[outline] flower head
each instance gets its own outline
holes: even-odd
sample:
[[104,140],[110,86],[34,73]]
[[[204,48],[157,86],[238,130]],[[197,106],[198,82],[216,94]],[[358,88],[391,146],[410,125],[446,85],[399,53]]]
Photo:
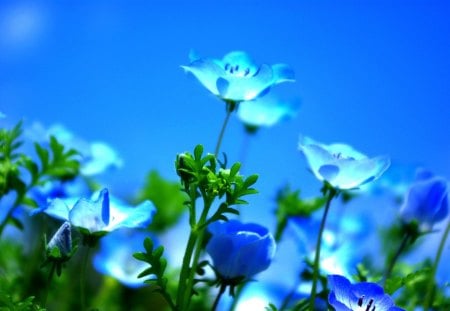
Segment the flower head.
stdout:
[[294,80],[294,75],[292,70],[285,64],[276,64],[271,66],[266,64],[258,65],[254,62],[246,52],[240,51],[234,51],[225,55],[223,59],[201,58],[191,52],[191,64],[182,67],[185,71],[190,72],[212,93],[227,101],[239,102],[254,99],[262,94],[273,86],[280,83]]
[[72,251],[71,227],[70,222],[64,222],[53,236],[47,245],[47,252],[50,256],[54,256],[60,258],[65,258],[70,256]]
[[420,228],[424,230],[431,230],[434,224],[446,218],[448,214],[448,206],[449,202],[448,195],[449,189],[447,181],[440,177],[435,176],[427,171],[420,171],[417,175],[416,182],[412,184],[407,193],[403,204],[400,211],[400,216],[404,222],[410,222],[414,220],[418,221]]
[[384,293],[383,288],[374,283],[364,282],[352,285],[349,280],[342,276],[338,275],[329,275],[328,280],[330,291],[328,299],[329,303],[334,307],[336,311],[399,311],[404,310],[395,306],[393,301],[390,296]]
[[62,200],[58,198],[50,201],[48,206],[33,211],[33,214],[43,212],[55,218],[68,221],[74,226],[89,232],[90,234],[98,232],[109,232],[123,227],[132,228],[142,228],[147,226],[150,222],[156,210],[151,201],[146,201],[135,207],[128,206],[119,200],[114,198],[110,198],[108,190],[105,188],[98,193],[94,193],[92,199],[80,198],[82,199],[71,198]]
[[144,239],[151,236],[147,232],[124,228],[113,232],[101,239],[99,252],[95,255],[93,263],[95,268],[100,272],[116,279],[127,287],[136,288],[144,286],[144,281],[150,277],[138,278],[139,274],[143,271],[148,268],[148,263],[134,259],[133,254],[137,252],[144,251],[143,244]]
[[305,156],[310,168],[318,180],[327,182],[336,189],[353,189],[372,181],[378,178],[386,171],[390,164],[390,159],[385,156],[381,156],[370,158],[354,149],[348,145],[338,143],[329,145],[326,145],[316,142],[309,138],[305,137],[300,143],[299,148]]
[[247,102],[239,106],[237,113],[237,115],[244,124],[251,127],[262,127],[260,126],[270,127],[283,120],[292,118],[296,116],[299,106],[299,102],[293,100],[289,101],[281,99],[271,93]]
[[251,223],[244,224],[236,220],[232,220],[227,222],[214,222],[208,228],[212,236],[206,247],[206,250],[213,260],[215,270],[222,278],[228,280],[240,278],[248,279],[260,272],[268,268],[275,253],[276,244],[273,236],[269,233],[268,229],[260,225]]

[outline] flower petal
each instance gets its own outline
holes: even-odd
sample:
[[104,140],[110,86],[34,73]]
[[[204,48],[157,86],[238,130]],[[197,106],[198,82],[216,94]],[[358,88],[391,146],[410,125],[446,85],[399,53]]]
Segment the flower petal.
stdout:
[[107,189],[103,189],[99,194],[97,200],[93,201],[93,200],[83,198],[77,201],[69,213],[69,217],[70,221],[74,226],[83,228],[88,230],[92,233],[100,231],[104,231],[109,222],[109,195]]
[[276,65],[272,65],[273,74],[274,78],[273,77],[274,84],[278,84],[284,82],[294,82],[295,80],[295,75],[293,70],[288,65],[284,64],[274,64]]
[[199,81],[204,87],[206,87],[209,91],[215,95],[219,95],[216,85],[217,80],[225,75],[225,71],[217,63],[210,59],[199,59],[186,66],[181,66],[185,71],[193,74]]

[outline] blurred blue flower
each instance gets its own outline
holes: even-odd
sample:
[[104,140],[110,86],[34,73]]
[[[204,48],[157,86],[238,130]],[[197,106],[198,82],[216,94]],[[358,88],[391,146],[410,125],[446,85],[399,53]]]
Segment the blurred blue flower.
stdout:
[[155,239],[147,232],[124,228],[114,231],[102,238],[100,242],[100,251],[95,255],[93,263],[96,270],[103,274],[111,276],[126,286],[132,288],[136,288],[144,286],[144,281],[150,278],[151,276],[140,278],[137,277],[141,272],[148,268],[148,263],[138,260],[133,257],[134,252],[144,252],[143,242],[145,238],[150,237],[154,243]]
[[386,171],[390,164],[390,159],[386,156],[381,156],[370,158],[363,154],[355,150],[349,145],[337,143],[329,145],[325,145],[317,142],[309,138],[305,137],[300,141],[299,148],[305,156],[310,168],[318,180],[327,182],[336,189],[353,189],[370,182],[378,178]]
[[87,199],[83,198],[79,199],[75,198],[61,199],[58,198],[51,200],[47,206],[34,210],[33,214],[43,212],[55,218],[70,222],[74,226],[86,230],[90,233],[101,232],[109,232],[123,227],[132,228],[143,228],[149,225],[156,210],[151,201],[146,201],[135,207],[128,206],[119,200],[109,196],[109,191],[105,188],[98,193],[94,193],[91,199]]
[[409,187],[414,181],[418,165],[409,165],[401,163],[397,163],[393,162],[388,169],[379,179],[372,183],[363,186],[362,189],[367,192],[374,195],[388,194],[393,195],[395,199],[399,199],[403,198]]
[[336,311],[399,311],[404,310],[395,306],[393,301],[390,296],[384,293],[383,288],[374,283],[367,282],[363,282],[352,285],[349,280],[342,276],[338,275],[328,275],[328,282],[330,290],[328,299],[329,303],[334,307]]
[[53,125],[47,129],[40,123],[34,123],[30,129],[26,130],[26,135],[32,140],[45,145],[49,140],[50,136],[53,136],[68,149],[72,148],[77,150],[80,154],[80,171],[83,176],[93,176],[98,175],[112,168],[119,168],[123,165],[122,160],[118,155],[117,152],[104,142],[93,142],[89,143],[76,136],[62,125],[58,124]]
[[418,221],[419,225],[422,230],[431,230],[434,224],[446,218],[448,214],[448,195],[449,189],[447,181],[444,178],[435,176],[427,171],[423,170],[418,172],[416,182],[412,184],[407,193],[403,204],[400,211],[400,216],[403,221],[410,222],[414,220]]
[[[355,273],[356,265],[361,262],[366,254],[365,243],[369,237],[373,226],[372,219],[361,214],[356,215],[348,213],[344,215],[340,214],[330,214],[326,227],[323,233],[321,252],[321,269],[326,274],[339,274],[347,276],[351,276]],[[292,228],[297,238],[298,236],[299,253],[304,254],[313,258],[314,256],[316,239],[319,232],[320,222],[320,218],[312,217],[291,217]],[[306,292],[310,292],[310,288],[305,288]]]
[[60,257],[66,257],[70,256],[72,250],[71,227],[70,222],[64,222],[56,232],[48,243],[47,246],[47,251],[51,254],[53,254],[53,249],[56,248],[59,252]]
[[288,81],[294,81],[294,73],[286,64],[276,64],[271,66],[266,64],[259,65],[255,64],[248,54],[242,51],[232,51],[224,56],[223,59],[203,58],[198,57],[194,52],[190,54],[191,63],[186,66],[181,66],[186,72],[190,72],[212,93],[227,101],[240,102],[246,100],[252,100],[269,90],[273,86],[280,83]]
[[286,100],[282,100],[277,96],[273,95],[273,92],[266,95],[244,103],[238,106],[237,117],[245,124],[249,126],[258,127],[264,126],[268,127],[272,126],[281,121],[295,117],[300,106],[299,101],[293,100],[288,101]]
[[239,278],[249,279],[256,274],[268,268],[275,254],[276,245],[273,236],[269,233],[268,229],[260,225],[251,223],[244,224],[236,220],[231,220],[227,222],[214,222],[207,229],[213,234],[206,247],[206,250],[213,260],[213,265],[216,271],[223,279],[227,280]]

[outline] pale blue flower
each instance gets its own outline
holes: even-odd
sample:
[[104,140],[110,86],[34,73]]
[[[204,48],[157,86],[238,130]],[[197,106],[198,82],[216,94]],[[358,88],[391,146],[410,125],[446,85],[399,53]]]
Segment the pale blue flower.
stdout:
[[405,222],[410,222],[414,220],[418,222],[422,230],[431,230],[434,224],[446,218],[448,214],[448,208],[449,200],[448,196],[449,190],[448,183],[444,178],[435,176],[428,171],[423,170],[418,173],[416,181],[409,189],[405,197],[405,200],[400,211],[400,217]]
[[293,118],[297,115],[298,109],[300,105],[298,100],[284,100],[270,92],[269,94],[241,104],[238,108],[237,115],[240,120],[246,125],[254,127],[259,127],[263,126],[268,127],[272,126],[281,121]]
[[246,52],[240,51],[232,51],[224,56],[223,59],[201,58],[191,53],[190,57],[191,63],[186,66],[180,66],[187,72],[191,72],[200,82],[205,87],[213,94],[227,101],[239,102],[247,100],[252,100],[269,90],[273,86],[280,83],[294,80],[294,73],[286,64],[276,64],[271,66],[266,64],[257,65]]
[[336,189],[352,189],[368,183],[380,177],[386,171],[390,164],[390,159],[386,156],[381,156],[370,158],[363,154],[355,150],[350,146],[345,144],[337,143],[329,145],[325,145],[317,142],[309,138],[305,137],[300,141],[299,148],[305,156],[311,170],[318,180],[327,182]]
[[75,198],[61,199],[57,198],[50,201],[48,205],[42,208],[33,211],[33,214],[43,212],[55,218],[70,222],[74,226],[87,231],[92,234],[98,232],[109,232],[123,227],[132,228],[143,228],[149,225],[156,210],[151,201],[146,201],[135,207],[129,206],[117,199],[110,197],[107,189],[104,189],[98,193],[94,193],[91,199],[87,199],[83,198],[79,199]]
[[94,258],[93,264],[97,271],[110,276],[114,278],[124,285],[131,288],[136,288],[144,286],[144,281],[152,277],[150,275],[142,278],[138,278],[139,274],[148,268],[148,263],[135,259],[132,254],[144,251],[143,243],[144,239],[148,237],[154,239],[148,232],[141,231],[130,229],[119,229],[105,236],[100,242],[100,249]]
[[392,298],[383,291],[382,287],[374,283],[367,282],[363,282],[352,285],[349,280],[342,276],[338,275],[328,275],[328,283],[330,291],[328,299],[329,303],[333,306],[336,311],[400,311],[404,310],[395,306]]
[[227,222],[218,221],[211,224],[208,228],[212,235],[205,249],[212,258],[214,268],[219,275],[224,279],[232,279],[241,278],[248,279],[260,272],[268,268],[275,254],[276,245],[273,237],[268,230],[268,229],[260,225],[251,223],[244,224],[236,220],[231,220]]

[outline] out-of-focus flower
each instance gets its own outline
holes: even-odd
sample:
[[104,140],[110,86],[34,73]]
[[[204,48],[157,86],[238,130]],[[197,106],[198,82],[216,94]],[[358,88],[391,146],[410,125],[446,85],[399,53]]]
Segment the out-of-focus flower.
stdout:
[[283,100],[271,93],[242,104],[238,107],[237,115],[244,124],[251,127],[259,127],[263,126],[268,127],[272,126],[281,121],[295,117],[300,105],[299,101],[295,100]]
[[362,186],[362,189],[367,192],[374,195],[389,194],[395,197],[395,199],[399,199],[403,198],[409,187],[414,181],[417,169],[418,166],[392,162],[389,168],[379,179],[372,183]]
[[[346,214],[344,218],[340,215],[330,214],[326,228],[324,229],[321,248],[321,261],[320,266],[324,273],[329,274],[339,274],[349,276],[354,274],[356,265],[363,260],[363,258],[366,253],[365,247],[371,231],[372,225],[369,218],[362,215]],[[295,235],[299,240],[297,244],[300,246],[299,253],[307,255],[314,256],[316,239],[319,232],[320,223],[320,219],[314,217],[291,217],[292,228]],[[308,293],[310,288],[305,288]]]
[[294,80],[294,73],[286,64],[276,64],[271,66],[266,64],[257,65],[246,52],[240,51],[232,51],[224,56],[222,59],[204,58],[199,57],[193,53],[190,54],[191,63],[186,66],[181,66],[185,71],[190,72],[199,80],[202,85],[215,95],[227,101],[239,102],[247,100],[252,100],[269,90],[273,86],[280,83]]
[[121,229],[110,233],[100,240],[100,251],[95,255],[93,263],[95,268],[100,272],[116,279],[127,287],[133,288],[137,288],[145,285],[144,281],[150,278],[151,276],[140,278],[137,277],[141,272],[148,268],[148,264],[133,257],[133,253],[144,251],[143,242],[145,238],[150,237],[154,242],[154,238],[150,236],[148,232],[141,231],[130,229]]
[[67,148],[72,148],[76,150],[80,153],[80,170],[82,175],[87,176],[93,176],[98,175],[112,168],[120,168],[123,164],[122,159],[118,156],[117,152],[104,142],[93,142],[89,143],[78,137],[60,124],[56,124],[46,129],[39,123],[34,123],[30,129],[26,130],[26,135],[32,140],[43,144],[49,141],[50,136],[54,136],[57,140]]
[[217,273],[225,280],[230,280],[239,278],[248,279],[260,272],[268,268],[274,256],[276,247],[275,240],[266,227],[252,223],[244,224],[236,220],[232,220],[227,222],[214,222],[208,228],[212,235],[206,247],[206,250],[213,260],[213,265]]
[[390,159],[386,156],[381,156],[370,158],[363,154],[355,150],[350,146],[345,144],[337,143],[329,145],[325,145],[317,142],[309,138],[305,137],[300,141],[299,148],[305,156],[310,168],[318,180],[327,182],[336,189],[352,189],[368,183],[380,177],[386,171],[390,164]]
[[427,171],[419,171],[417,177],[416,182],[410,187],[405,197],[405,199],[400,211],[400,216],[402,220],[406,222],[417,221],[422,230],[431,230],[434,224],[446,218],[448,214],[448,195],[449,189],[447,181],[444,178],[435,176]]
[[338,275],[328,275],[328,282],[330,290],[328,299],[329,303],[334,307],[336,311],[400,311],[404,310],[395,306],[393,301],[390,296],[384,293],[383,288],[374,283],[366,282],[357,283],[352,285],[349,280],[342,276]]
[[74,226],[87,231],[91,234],[98,232],[109,232],[123,227],[132,228],[145,228],[150,222],[156,210],[151,201],[146,201],[135,207],[129,206],[117,199],[110,197],[107,189],[103,189],[98,193],[94,193],[91,199],[84,199],[70,198],[65,200],[57,198],[49,202],[48,206],[34,210],[33,214],[43,212],[55,218],[70,222]]
[[72,250],[71,227],[70,222],[64,222],[50,240],[47,245],[47,252],[50,257],[55,257],[55,259],[62,259],[67,257],[71,255]]

